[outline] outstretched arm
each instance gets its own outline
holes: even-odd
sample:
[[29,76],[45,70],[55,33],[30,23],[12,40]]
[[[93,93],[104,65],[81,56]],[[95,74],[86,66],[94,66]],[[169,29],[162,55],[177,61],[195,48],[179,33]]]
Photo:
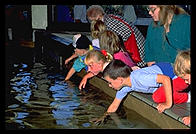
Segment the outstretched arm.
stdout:
[[116,98],[115,98],[112,103],[107,110],[108,113],[111,113],[116,112],[116,111],[118,108],[121,102],[121,100]]
[[64,81],[69,80],[74,73],[76,72],[74,68],[72,67],[69,71]]
[[164,88],[165,93],[166,101],[165,103],[159,103],[156,108],[157,108],[160,113],[162,113],[165,109],[169,109],[172,105],[173,101],[172,103],[172,88],[171,81],[169,77],[164,75],[158,74],[157,77],[157,81],[158,83],[162,83]]
[[79,56],[75,53],[73,55],[66,59],[64,64],[66,64],[64,65],[68,64],[68,62],[77,57]]
[[111,105],[109,107],[107,111],[108,112],[103,113],[105,114],[99,118],[98,118],[91,120],[91,122],[95,122],[93,123],[100,125],[98,124],[105,123],[107,121],[107,117],[110,115],[112,115],[110,114],[116,112],[116,111],[118,108],[121,102],[121,100],[116,98],[115,98]]
[[94,76],[94,74],[90,72],[88,72],[83,78],[81,82],[80,81],[79,89],[80,91],[83,87],[84,89],[87,82],[87,78],[88,79]]

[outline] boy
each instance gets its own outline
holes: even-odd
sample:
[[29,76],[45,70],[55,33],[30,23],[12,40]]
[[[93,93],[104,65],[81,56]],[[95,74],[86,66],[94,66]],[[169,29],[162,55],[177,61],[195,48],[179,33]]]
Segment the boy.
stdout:
[[158,111],[162,112],[166,109],[170,108],[172,105],[172,88],[170,78],[169,76],[163,75],[162,71],[158,65],[154,65],[150,67],[147,67],[136,70],[132,72],[131,73],[132,70],[126,65],[122,62],[118,60],[113,60],[105,69],[103,73],[103,76],[106,81],[108,81],[110,87],[114,88],[117,92],[115,100],[113,102],[108,109],[107,112],[115,112],[117,109],[122,99],[126,96],[128,92],[133,91],[141,92],[146,93],[151,93],[155,92],[158,87],[162,84],[165,87],[166,101],[165,103],[159,103],[157,107]]
[[[110,87],[114,88],[117,92],[116,97],[106,112],[103,117],[96,121],[96,123],[102,121],[108,115],[112,112],[115,112],[120,104],[122,99],[126,96],[128,92],[133,91],[148,93],[153,93],[153,100],[158,103],[157,108],[159,112],[163,112],[166,109],[170,108],[172,105],[172,96],[175,104],[182,103],[190,101],[190,95],[182,91],[187,87],[186,83],[190,84],[190,51],[181,51],[178,55],[174,64],[174,69],[171,63],[157,63],[149,67],[144,68],[131,72],[130,68],[129,68],[122,62],[117,60],[113,60],[105,69],[103,72],[103,76],[106,81],[108,81]],[[173,97],[172,94],[172,88],[170,78],[173,79]],[[188,118],[188,122],[190,123],[190,116],[185,118],[184,119]],[[176,78],[176,75],[180,77]]]
[[[129,92],[134,91],[146,93],[152,93],[156,91],[162,83],[164,87],[166,97],[166,101],[163,103],[159,103],[156,108],[157,108],[160,113],[161,113],[166,109],[170,108],[172,105],[172,88],[170,79],[171,76],[172,78],[172,71],[171,73],[169,72],[170,77],[169,76],[163,75],[162,71],[158,65],[152,65],[151,67],[147,67],[143,68],[133,71],[126,64],[119,60],[112,60],[106,67],[103,72],[103,77],[109,84],[109,86],[116,90],[117,90],[116,96],[114,100],[107,110],[103,117],[102,117],[94,122],[97,123],[103,122],[104,119],[105,121],[105,117],[111,113],[116,112],[122,100]],[[169,67],[169,64],[167,64],[167,67]]]

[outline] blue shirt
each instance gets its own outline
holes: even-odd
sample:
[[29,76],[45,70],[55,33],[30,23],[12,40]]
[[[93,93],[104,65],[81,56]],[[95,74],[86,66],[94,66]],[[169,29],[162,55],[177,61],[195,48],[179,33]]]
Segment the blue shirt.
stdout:
[[[84,56],[78,56],[78,58],[74,61],[73,68],[74,68],[76,72],[80,72],[84,67],[87,72],[88,68],[84,62],[84,60],[86,56],[87,55],[82,55]],[[94,50],[99,50],[101,49],[95,46],[92,46]]]
[[[132,86],[131,87],[125,86],[127,87],[124,87],[118,91],[117,90],[116,97],[118,99],[123,99],[127,94],[128,93],[132,91],[140,92],[145,93],[154,93],[162,84],[156,82],[157,76],[159,74],[164,74],[164,75],[171,74],[169,75],[173,77],[171,78],[175,78],[175,74],[173,73],[173,69],[171,64],[169,63],[160,63],[157,65],[155,64],[149,67],[142,68],[131,72],[130,77],[131,82]],[[166,71],[165,69],[164,73],[163,73],[162,69],[165,67],[169,69]]]
[[170,43],[170,45],[167,41],[164,35],[164,27],[162,26],[160,26],[160,22],[159,21],[157,26],[154,26],[154,23],[150,24],[148,28],[146,39],[144,47],[145,53],[144,61],[147,62],[153,61],[158,62],[167,62],[174,63],[178,50],[185,50],[190,49],[190,39],[191,35],[190,30],[190,16],[185,14],[182,14],[178,15],[174,15],[172,21],[170,25],[170,30],[166,35]]
[[73,67],[76,72],[80,72],[85,66],[86,68],[86,66],[83,60],[84,60],[85,56],[86,55],[82,56],[79,56],[74,62]]

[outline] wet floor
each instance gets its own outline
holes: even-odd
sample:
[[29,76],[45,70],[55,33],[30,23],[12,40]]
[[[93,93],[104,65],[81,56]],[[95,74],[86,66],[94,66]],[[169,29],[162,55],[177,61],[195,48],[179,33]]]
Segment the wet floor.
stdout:
[[29,68],[27,64],[19,63],[21,64],[13,64],[14,72],[13,71],[14,77],[10,81],[10,96],[13,96],[12,101],[7,100],[7,106],[5,112],[5,125],[6,129],[73,129],[90,129],[94,128],[121,129],[142,128],[146,129],[151,128],[158,128],[158,126],[149,121],[137,114],[137,113],[122,106],[116,113],[112,114],[105,124],[97,125],[89,121],[95,118],[101,117],[107,109],[113,100],[114,99],[108,96],[98,89],[90,85],[89,85],[81,92],[79,91],[78,86],[81,79],[75,76],[69,81],[63,82],[65,75],[63,72],[54,72],[55,69],[46,67],[44,64],[39,63],[35,63],[30,70],[25,68]]

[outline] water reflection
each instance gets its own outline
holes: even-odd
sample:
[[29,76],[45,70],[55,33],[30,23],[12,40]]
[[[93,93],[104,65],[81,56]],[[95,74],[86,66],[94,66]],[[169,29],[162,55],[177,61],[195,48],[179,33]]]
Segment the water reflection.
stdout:
[[[10,80],[11,92],[17,101],[18,102],[9,102],[9,105],[6,110],[6,129],[46,129],[51,128],[55,129],[70,128],[108,128],[113,129],[122,128],[137,128],[138,123],[143,128],[150,128],[155,125],[143,124],[144,120],[142,119],[136,123],[133,122],[126,119],[126,112],[120,115],[115,113],[111,115],[111,117],[106,124],[101,124],[99,127],[89,121],[93,118],[97,118],[103,115],[106,110],[113,100],[113,98],[111,98],[98,89],[94,87],[90,86],[81,93],[78,88],[80,80],[76,78],[72,81],[63,82],[65,76],[59,73],[52,72],[44,65],[40,63],[35,63],[33,67],[29,70],[27,70],[28,66],[24,64],[18,65],[14,65],[16,73],[15,77]],[[140,117],[135,114],[134,112],[134,117]]]
[[69,126],[70,119],[73,117],[74,113],[74,111],[72,111],[80,105],[80,101],[75,92],[73,88],[69,88],[67,84],[61,81],[55,81],[55,85],[52,86],[48,89],[52,92],[52,96],[54,99],[54,101],[50,103],[50,107],[51,105],[54,109],[52,110],[53,116],[56,120],[57,125],[61,125],[69,127],[73,127],[71,126]]

